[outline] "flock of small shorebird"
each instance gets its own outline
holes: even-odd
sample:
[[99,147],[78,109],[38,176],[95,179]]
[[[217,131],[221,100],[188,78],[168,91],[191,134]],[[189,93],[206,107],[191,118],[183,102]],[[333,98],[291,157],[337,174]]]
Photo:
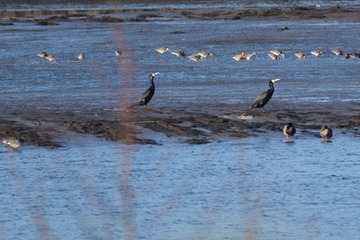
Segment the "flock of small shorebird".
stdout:
[[[184,57],[189,59],[193,61],[203,61],[213,56],[213,53],[207,51],[203,51],[196,53],[190,55],[186,54],[184,50],[172,50],[167,47],[161,47],[156,49],[156,51],[162,54],[168,52],[178,57]],[[232,56],[232,60],[233,59],[237,61],[246,60],[250,60],[257,56],[257,52],[248,53],[243,51]],[[356,52],[348,53],[338,49],[334,49],[336,50],[331,50],[332,53],[336,55],[347,59],[350,58],[360,58],[360,52]],[[279,61],[282,58],[286,58],[286,54],[281,50],[274,49],[276,50],[270,50],[267,54],[269,58],[275,61]],[[307,54],[303,52],[294,52],[294,56],[299,59],[307,59]],[[324,55],[324,51],[320,50],[314,50],[309,52],[311,53],[309,54],[319,57]]]
[[[162,54],[169,52],[178,57],[185,57],[194,61],[203,61],[213,56],[212,52],[204,51],[189,55],[188,55],[182,50],[171,50],[166,47],[161,47],[156,49],[156,51]],[[155,87],[154,80],[155,76],[159,74],[157,71],[149,75],[150,86],[139,98],[137,103],[128,107],[130,108],[136,106],[146,106],[152,98],[155,92]],[[275,90],[273,84],[281,79],[273,79],[269,81],[269,89],[260,94],[255,101],[251,108],[262,108],[264,111],[264,107],[271,98]],[[10,137],[3,140],[3,143],[11,150],[17,150],[21,147],[23,140],[20,138]],[[288,142],[293,142],[296,129],[292,123],[288,123],[283,127],[283,132]],[[320,128],[320,135],[324,141],[328,141],[333,136],[332,129],[325,125]],[[237,61],[244,60],[249,60],[256,56],[256,52],[250,53],[241,52],[233,56],[233,59]],[[353,53],[345,53],[340,50],[331,50],[335,55],[342,56],[345,58],[360,58],[360,53],[355,52]],[[268,56],[273,60],[278,61],[281,57],[285,58],[286,56],[284,52],[280,50],[270,50]],[[44,58],[51,62],[56,62],[55,56],[42,51],[36,54],[39,58]],[[317,50],[309,52],[315,56],[320,56],[324,55],[323,51]],[[301,52],[296,52],[295,57],[305,59],[306,57],[305,53]],[[84,53],[80,52],[77,56],[78,60],[83,60],[85,57]],[[122,56],[122,51],[118,50],[114,50],[115,54],[118,57]]]

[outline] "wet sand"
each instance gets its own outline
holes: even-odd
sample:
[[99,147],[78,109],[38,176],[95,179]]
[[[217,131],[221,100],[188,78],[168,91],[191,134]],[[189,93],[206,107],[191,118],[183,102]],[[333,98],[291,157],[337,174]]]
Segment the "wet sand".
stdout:
[[[298,107],[291,111],[271,110],[264,112],[258,109],[247,111],[244,106],[235,106],[225,105],[214,108],[205,105],[202,111],[186,109],[139,107],[109,111],[101,110],[90,112],[80,110],[76,112],[38,112],[35,108],[30,112],[19,112],[15,114],[4,108],[0,117],[0,139],[11,136],[20,137],[28,144],[45,147],[60,147],[65,145],[63,139],[74,132],[94,135],[112,141],[118,141],[129,144],[161,144],[147,134],[143,134],[143,128],[163,133],[170,137],[177,136],[186,137],[184,141],[190,144],[203,144],[214,141],[221,137],[241,137],[254,136],[271,131],[279,132],[287,121],[291,120],[302,133],[319,137],[318,132],[322,124],[327,123],[341,132],[360,136],[360,119],[358,118],[360,106],[352,106],[353,110],[333,111],[312,111]],[[166,16],[170,13],[172,17],[181,17],[193,20],[238,20],[246,18],[293,19],[311,19],[315,18],[344,19],[355,21],[360,20],[359,9],[345,8],[334,6],[329,8],[303,7],[260,9],[187,9],[118,10],[103,12],[99,15],[85,12],[59,13],[53,11],[45,12],[45,18],[38,19],[39,15],[26,17],[25,21],[33,21],[37,24],[55,24],[62,21],[92,21],[109,22],[132,21],[146,21],[154,17],[159,18]],[[2,11],[1,23],[11,23],[24,20],[17,18],[22,17],[20,12]],[[121,18],[106,15],[109,14],[130,12],[129,17]],[[331,106],[335,109],[344,109],[344,106]]]

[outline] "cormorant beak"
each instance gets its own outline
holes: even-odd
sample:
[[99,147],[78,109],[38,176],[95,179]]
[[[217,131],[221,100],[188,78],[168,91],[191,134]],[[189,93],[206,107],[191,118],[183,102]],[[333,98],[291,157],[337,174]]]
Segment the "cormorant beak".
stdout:
[[272,81],[271,79],[272,83],[274,83],[280,80],[278,77],[277,79],[272,79]]
[[160,73],[158,72],[153,72],[155,73],[152,73],[153,78],[154,77]]

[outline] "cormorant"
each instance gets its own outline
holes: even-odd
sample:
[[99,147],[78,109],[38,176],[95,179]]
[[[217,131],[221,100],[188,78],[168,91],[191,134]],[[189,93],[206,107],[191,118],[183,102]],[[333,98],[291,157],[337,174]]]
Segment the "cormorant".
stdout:
[[320,135],[323,139],[323,141],[327,141],[328,140],[333,136],[332,131],[333,130],[326,125],[325,125],[323,126],[322,126],[320,131]]
[[138,103],[132,106],[147,106],[147,105],[152,98],[155,92],[155,90],[154,77],[160,73],[158,72],[154,72],[149,75],[150,86],[139,98]]
[[250,107],[253,108],[262,108],[264,111],[264,107],[268,102],[271,98],[275,90],[274,86],[272,85],[276,82],[280,80],[281,79],[273,79],[269,81],[269,86],[270,88],[262,93],[256,98],[255,103]]
[[295,136],[296,130],[292,123],[290,122],[286,124],[283,129],[283,132],[287,140],[289,140],[289,138],[292,138],[293,141],[293,139],[294,134]]

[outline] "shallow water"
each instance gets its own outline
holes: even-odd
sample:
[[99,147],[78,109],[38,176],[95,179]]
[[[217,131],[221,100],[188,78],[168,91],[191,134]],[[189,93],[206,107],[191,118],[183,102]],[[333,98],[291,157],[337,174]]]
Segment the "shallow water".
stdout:
[[[312,239],[352,239],[360,234],[358,224],[360,202],[357,190],[359,183],[359,138],[342,134],[336,128],[334,141],[324,145],[319,138],[300,133],[293,144],[285,143],[280,131],[244,139],[220,139],[204,145],[187,145],[180,139],[169,139],[161,135],[156,135],[162,146],[125,145],[82,136],[64,140],[66,148],[48,149],[26,146],[19,152],[1,151],[0,198],[0,231],[4,239],[35,239],[42,238],[87,239]],[[266,88],[270,78],[282,78],[267,109],[341,110],[359,108],[358,70],[360,59],[342,59],[330,54],[329,50],[337,48],[347,51],[358,51],[360,24],[352,22],[318,20],[304,21],[192,21],[179,18],[167,21],[134,22],[130,23],[64,22],[54,26],[38,26],[28,22],[15,22],[13,26],[0,26],[0,80],[1,84],[0,107],[7,114],[28,111],[70,111],[120,108],[136,100],[146,87],[148,73],[159,70],[156,93],[150,105],[155,108],[173,107],[181,109],[204,110],[204,106],[230,105],[242,108],[251,104],[257,94]],[[166,54],[157,54],[154,49],[164,45],[174,49],[180,48],[190,53],[205,50],[213,51],[215,57],[203,62],[193,62]],[[308,51],[322,48],[327,54],[321,58],[310,57],[304,61],[295,59],[292,54],[297,51]],[[236,62],[230,58],[240,51],[258,51],[258,56],[250,62]],[[268,60],[267,51],[277,48],[289,53],[289,57],[278,62]],[[38,51],[46,51],[57,56],[57,64],[35,57]],[[113,51],[118,48],[124,50],[124,58],[117,59]],[[79,51],[85,52],[85,60],[81,62],[75,58]],[[289,26],[289,31],[279,31],[280,26]]]
[[83,239],[261,239],[351,239],[359,235],[358,220],[360,200],[356,189],[360,182],[358,171],[360,154],[357,149],[359,139],[338,133],[331,143],[323,144],[319,138],[299,135],[294,143],[286,143],[280,132],[261,136],[242,139],[224,139],[205,145],[184,145],[180,140],[157,136],[164,142],[162,146],[121,145],[90,137],[81,137],[68,140],[69,147],[62,149],[42,149],[26,146],[19,152],[1,152],[1,230],[4,239],[37,239],[41,236],[50,238]]

